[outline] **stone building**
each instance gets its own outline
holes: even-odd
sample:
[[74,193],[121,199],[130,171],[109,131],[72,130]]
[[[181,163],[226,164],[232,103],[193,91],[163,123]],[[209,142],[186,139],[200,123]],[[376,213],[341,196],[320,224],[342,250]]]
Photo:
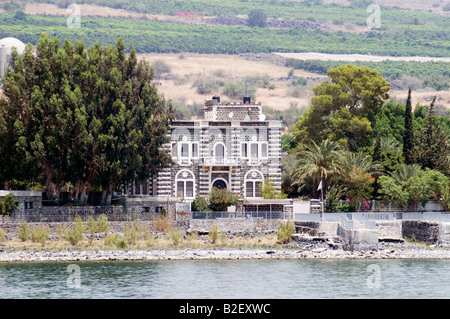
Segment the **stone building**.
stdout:
[[266,120],[261,104],[254,102],[248,97],[244,97],[240,103],[222,103],[218,95],[205,102],[203,120],[175,121],[171,123],[170,136],[170,142],[163,146],[171,153],[174,164],[162,170],[155,178],[144,183],[134,183],[124,187],[124,193],[130,195],[148,195],[160,197],[173,197],[182,198],[189,201],[199,197],[208,197],[213,187],[225,188],[237,194],[243,199],[256,199],[261,198],[261,184],[265,181],[270,179],[275,188],[280,192],[281,188],[281,121]]

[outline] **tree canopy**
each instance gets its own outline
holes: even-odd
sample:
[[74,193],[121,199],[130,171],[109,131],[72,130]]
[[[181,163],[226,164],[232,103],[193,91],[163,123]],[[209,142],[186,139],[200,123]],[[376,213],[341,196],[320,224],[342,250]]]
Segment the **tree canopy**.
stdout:
[[359,67],[352,65],[344,65],[327,71],[330,81],[325,81],[313,88],[315,96],[311,99],[311,106],[301,116],[292,129],[293,134],[299,142],[308,143],[312,141],[318,142],[327,139],[336,141],[353,151],[369,144],[372,131],[371,123],[375,121],[375,117],[388,97],[388,92],[391,84],[385,80],[379,72],[363,66]]
[[63,187],[75,189],[81,201],[85,200],[84,194],[93,186],[104,191],[104,200],[108,201],[112,192],[122,184],[137,179],[144,179],[154,174],[169,161],[168,153],[160,150],[161,145],[166,142],[168,126],[173,114],[171,107],[152,84],[153,70],[146,61],[138,61],[132,44],[129,55],[124,53],[125,43],[120,37],[115,46],[102,47],[97,43],[87,49],[81,40],[73,44],[66,39],[61,47],[59,39],[42,34],[34,50],[30,43],[22,56],[14,52],[11,66],[4,81],[4,94],[0,102],[0,183],[8,183],[13,179],[44,184],[48,195],[52,196]]

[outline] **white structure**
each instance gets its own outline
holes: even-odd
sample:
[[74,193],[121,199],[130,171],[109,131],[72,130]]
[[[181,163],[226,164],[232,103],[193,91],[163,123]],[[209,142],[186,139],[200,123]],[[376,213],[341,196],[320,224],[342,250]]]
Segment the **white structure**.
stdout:
[[0,82],[3,77],[4,77],[6,73],[6,69],[9,65],[9,64],[12,54],[13,47],[17,49],[18,54],[23,54],[23,53],[25,49],[25,44],[16,38],[8,37],[0,40]]

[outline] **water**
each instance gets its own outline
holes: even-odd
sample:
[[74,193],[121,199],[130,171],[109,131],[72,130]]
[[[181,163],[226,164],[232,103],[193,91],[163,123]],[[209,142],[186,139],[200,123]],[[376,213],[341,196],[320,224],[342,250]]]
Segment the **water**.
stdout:
[[24,298],[43,299],[91,298],[100,299],[130,298],[207,299],[254,299],[351,298],[428,298],[448,298],[450,294],[450,261],[424,260],[254,260],[223,261],[151,261],[52,263],[24,263],[0,264],[0,298],[6,299]]

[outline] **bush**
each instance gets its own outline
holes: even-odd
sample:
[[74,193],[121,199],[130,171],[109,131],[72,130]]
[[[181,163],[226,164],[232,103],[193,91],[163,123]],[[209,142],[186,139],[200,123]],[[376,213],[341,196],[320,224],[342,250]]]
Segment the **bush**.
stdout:
[[152,65],[154,72],[156,78],[159,78],[162,74],[166,73],[170,73],[171,70],[169,65],[163,60],[156,60]]
[[169,216],[161,215],[152,218],[154,230],[158,231],[165,233],[168,233],[173,227],[171,218]]
[[109,225],[108,218],[106,214],[101,214],[97,219],[97,231],[100,232],[107,232],[109,229]]
[[127,244],[126,239],[122,236],[120,236],[116,235],[115,242],[116,247],[120,249],[123,249],[127,248]]
[[191,210],[194,211],[209,211],[209,207],[208,203],[206,199],[202,197],[199,197],[192,202],[191,206]]
[[142,228],[138,223],[138,221],[136,221],[131,224],[126,225],[124,229],[124,237],[127,243],[130,244],[135,244],[141,239],[147,237],[145,234],[145,229]]
[[238,202],[238,198],[236,194],[226,189],[219,189],[214,187],[211,192],[209,200],[210,202],[209,207],[214,211],[224,211],[226,210],[228,206],[236,205]]
[[181,242],[182,238],[183,240],[183,235],[180,231],[176,230],[177,231],[172,231],[170,234],[170,238],[172,241],[173,245],[178,246]]
[[85,227],[80,217],[78,215],[75,219],[75,222],[71,229],[67,232],[66,237],[66,238],[69,242],[71,244],[74,246],[76,245],[83,240],[83,234],[85,230]]
[[0,199],[0,214],[4,216],[10,216],[17,207],[19,202],[19,201],[14,198],[11,193]]
[[219,230],[217,225],[215,224],[214,224],[208,235],[212,244],[215,244],[217,241],[219,237]]
[[5,240],[6,236],[6,232],[1,228],[0,229],[0,242],[3,242]]
[[20,228],[19,226],[17,229],[17,233],[20,239],[24,242],[28,240],[31,236],[31,231],[28,224],[24,221],[23,221]]
[[31,232],[31,241],[35,243],[41,243],[42,247],[44,247],[50,233],[50,229],[47,227],[41,226],[37,226],[33,228],[32,228],[30,234]]
[[295,231],[295,227],[293,222],[292,221],[288,221],[285,223],[280,223],[279,230],[278,228],[277,236],[278,242],[284,244],[288,243],[293,240],[292,239],[292,235],[293,235]]
[[267,16],[266,15],[263,10],[257,9],[249,12],[248,17],[248,23],[247,21],[248,26],[253,27],[265,27],[266,25]]

